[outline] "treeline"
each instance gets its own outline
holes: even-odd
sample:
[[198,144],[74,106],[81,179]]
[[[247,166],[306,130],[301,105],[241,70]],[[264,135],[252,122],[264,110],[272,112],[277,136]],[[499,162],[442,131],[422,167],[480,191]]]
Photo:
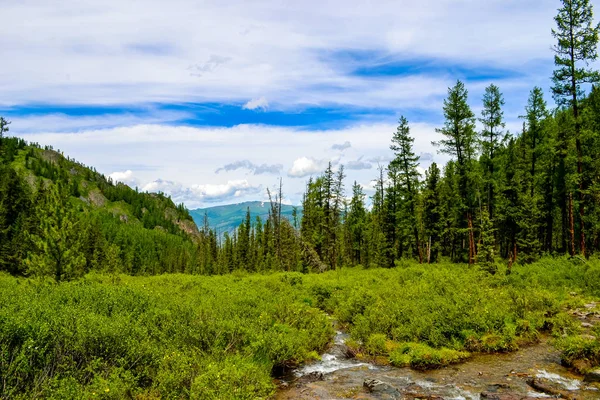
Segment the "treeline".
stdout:
[[[363,188],[355,182],[350,202],[345,199],[343,166],[334,172],[331,163],[322,176],[309,180],[304,198],[299,240],[301,246],[278,249],[277,253],[295,254],[302,245],[313,251],[328,269],[342,265],[393,266],[402,259],[413,259],[429,263],[445,258],[455,262],[476,263],[493,273],[499,258],[507,260],[509,267],[515,262],[529,263],[544,255],[568,254],[573,257],[588,257],[600,249],[600,157],[600,88],[592,86],[600,81],[600,74],[588,65],[597,59],[598,26],[593,24],[592,5],[586,0],[563,0],[555,20],[557,27],[551,32],[556,39],[552,94],[558,107],[552,111],[547,105],[541,87],[532,88],[522,117],[523,131],[512,134],[505,130],[504,99],[499,88],[493,84],[486,88],[479,117],[472,110],[465,85],[460,81],[450,88],[443,109],[445,122],[437,131],[443,139],[431,144],[452,159],[442,167],[433,162],[423,176],[419,170],[419,156],[415,155],[408,121],[402,116],[390,146],[395,158],[385,167],[380,168],[369,210]],[[238,254],[245,254],[247,238],[261,237],[263,226],[259,223],[249,230],[249,216],[233,239],[226,238],[226,247],[231,260]],[[278,233],[276,243],[284,243]]]
[[0,119],[0,225],[0,270],[16,275],[40,275],[51,276],[57,281],[72,279],[93,270],[134,274],[154,274],[166,272],[196,272],[199,262],[198,244],[195,239],[199,233],[188,212],[182,205],[176,207],[170,199],[162,194],[141,193],[123,184],[116,184],[94,170],[66,158],[49,147],[43,148],[35,144],[29,145],[19,138],[3,137],[8,130],[8,121]]
[[600,87],[600,74],[588,65],[597,59],[598,27],[592,23],[593,14],[589,0],[562,0],[552,33],[556,40],[552,94],[559,107],[550,110],[540,87],[532,88],[524,111],[522,131],[511,134],[505,130],[504,101],[501,91],[494,83],[486,88],[479,117],[472,110],[465,85],[460,80],[448,90],[443,109],[445,122],[437,131],[442,139],[432,145],[452,159],[443,167],[434,163],[421,175],[408,120],[402,116],[390,144],[395,159],[379,169],[373,196],[368,203],[362,187],[355,182],[349,202],[346,197],[343,167],[329,166],[322,176],[309,180],[303,200],[303,216],[292,223],[281,215],[282,183],[270,202],[269,216],[263,221],[248,214],[235,233],[221,238],[211,229],[207,217],[199,231],[185,208],[162,194],[139,193],[53,151],[15,138],[4,138],[9,122],[0,117],[0,270],[17,275],[51,275],[58,281],[82,275],[91,270],[145,274],[180,272],[203,274],[221,274],[239,270],[254,272],[278,270],[310,272],[355,265],[392,267],[406,258],[432,264],[442,259],[478,265],[494,274],[497,261],[529,263],[546,254],[588,257],[600,249],[600,141]]

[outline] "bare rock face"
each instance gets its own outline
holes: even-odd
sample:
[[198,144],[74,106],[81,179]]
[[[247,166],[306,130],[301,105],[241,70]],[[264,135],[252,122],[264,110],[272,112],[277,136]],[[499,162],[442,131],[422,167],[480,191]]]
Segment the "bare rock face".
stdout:
[[179,228],[191,236],[196,236],[200,235],[200,233],[197,226],[193,221],[185,220],[180,220],[175,223],[179,226]]
[[95,190],[90,191],[88,196],[90,201],[93,205],[97,207],[101,207],[105,205],[107,201],[107,198],[103,195],[101,191],[97,189],[93,189]]

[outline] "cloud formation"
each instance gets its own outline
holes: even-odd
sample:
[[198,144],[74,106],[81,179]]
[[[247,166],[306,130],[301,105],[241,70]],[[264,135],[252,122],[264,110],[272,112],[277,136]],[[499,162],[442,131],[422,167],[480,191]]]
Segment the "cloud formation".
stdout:
[[230,171],[234,171],[240,169],[246,169],[250,171],[255,175],[268,174],[279,174],[283,168],[283,164],[271,164],[273,165],[265,164],[255,164],[248,160],[243,160],[230,163],[225,165],[215,170],[215,173],[218,174],[223,171],[229,172]]
[[205,203],[216,203],[224,201],[232,201],[236,198],[240,198],[249,195],[254,195],[258,196],[263,190],[262,186],[253,186],[246,180],[239,180],[229,181],[224,184],[195,184],[187,187],[178,182],[158,179],[147,184],[142,188],[143,191],[152,192],[161,192],[170,196],[176,204],[183,203],[191,208],[195,208],[199,207]]
[[[50,145],[81,162],[95,167],[98,171],[107,175],[119,172],[114,178],[123,179],[137,179],[139,187],[154,191],[162,190],[171,194],[175,200],[193,208],[208,204],[222,204],[261,199],[258,189],[269,187],[277,182],[276,176],[267,172],[283,167],[277,174],[287,172],[283,190],[293,204],[299,204],[305,184],[303,177],[321,175],[329,162],[336,166],[350,160],[373,165],[372,169],[348,169],[367,166],[353,163],[347,166],[345,189],[349,191],[353,181],[366,182],[377,177],[376,160],[386,165],[391,156],[389,144],[394,124],[359,124],[337,129],[305,131],[292,127],[279,127],[259,125],[240,125],[232,127],[199,127],[164,125],[138,125],[104,129],[67,132],[43,132],[43,125],[36,128],[32,120],[28,128],[39,133],[18,132],[18,124],[11,132],[40,145]],[[415,150],[417,154],[436,151],[430,143],[441,138],[435,131],[436,124],[411,124],[411,131],[415,136]],[[332,158],[331,147],[346,141],[353,143],[349,153],[360,150],[362,157],[342,159],[338,153]],[[448,158],[445,154],[436,155],[436,161],[442,165]],[[252,154],[252,161],[245,158]],[[222,167],[219,175],[214,172]]]
[[288,176],[294,178],[301,178],[321,173],[326,169],[328,161],[326,160],[320,160],[310,157],[302,157],[295,160],[292,166],[288,172]]
[[265,97],[261,97],[259,98],[250,100],[245,105],[244,103],[243,109],[251,110],[255,110],[259,109],[264,111],[268,109],[269,105],[269,104]]
[[343,142],[345,143],[339,144],[334,144],[331,148],[331,149],[341,151],[343,151],[352,147],[351,143],[348,141]]
[[345,168],[348,170],[367,170],[372,168],[372,164],[368,162],[362,161],[363,157],[358,158],[360,159],[350,161],[345,164]]
[[422,162],[432,161],[434,160],[434,156],[433,153],[427,152],[421,152],[420,155],[419,160]]
[[[427,0],[398,6],[397,2],[382,0],[375,5],[365,1],[354,2],[350,8],[341,0],[327,2],[308,0],[291,5],[275,0],[256,2],[234,1],[225,9],[221,2],[209,0],[198,3],[190,0],[127,2],[119,0],[105,0],[100,10],[93,2],[30,0],[2,2],[3,23],[0,29],[0,45],[5,60],[0,85],[0,104],[100,104],[229,102],[237,103],[268,98],[271,107],[293,108],[302,105],[342,104],[352,106],[401,108],[410,107],[437,108],[449,85],[460,75],[483,76],[479,70],[495,72],[487,80],[499,78],[501,89],[520,85],[513,78],[514,72],[528,74],[525,87],[547,86],[550,75],[545,72],[552,63],[550,30],[556,7],[538,0],[507,1],[488,0],[484,8],[465,0]],[[438,68],[432,73],[415,68],[430,65]],[[21,29],[24,19],[35,29]]]
[[202,77],[204,74],[212,72],[220,66],[230,61],[232,58],[228,57],[211,54],[209,59],[205,62],[200,64],[193,64],[188,67],[191,76]]
[[109,178],[111,178],[113,182],[120,182],[125,184],[131,187],[135,187],[139,184],[137,179],[134,176],[133,172],[130,170],[125,170],[127,171],[119,172],[114,172],[110,174],[109,173]]

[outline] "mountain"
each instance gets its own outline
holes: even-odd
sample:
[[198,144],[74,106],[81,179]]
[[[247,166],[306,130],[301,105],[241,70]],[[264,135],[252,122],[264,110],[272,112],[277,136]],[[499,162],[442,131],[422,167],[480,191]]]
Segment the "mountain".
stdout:
[[43,148],[35,144],[28,144],[19,138],[0,138],[0,270],[17,275],[53,275],[56,280],[70,279],[92,270],[117,270],[131,274],[152,274],[168,272],[193,272],[197,265],[198,245],[202,237],[184,205],[175,205],[171,199],[163,194],[141,193],[123,184],[116,183],[90,168],[67,157],[48,146]]
[[[203,227],[205,212],[208,217],[209,224],[212,229],[216,229],[218,234],[221,235],[226,232],[233,233],[235,230],[245,218],[247,210],[250,210],[253,223],[259,215],[264,222],[267,219],[270,207],[269,202],[254,201],[241,203],[191,210],[190,215],[199,227]],[[293,225],[293,212],[294,206],[282,204],[282,217],[287,218]],[[298,206],[298,223],[302,217],[302,209]]]

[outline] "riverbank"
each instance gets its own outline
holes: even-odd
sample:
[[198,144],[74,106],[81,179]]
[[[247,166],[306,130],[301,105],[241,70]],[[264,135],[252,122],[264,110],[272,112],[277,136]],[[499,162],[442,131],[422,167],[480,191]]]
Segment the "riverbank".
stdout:
[[[377,374],[411,374],[410,382],[429,382],[422,377],[434,377],[436,385],[446,385],[442,371],[458,371],[487,356],[490,364],[505,357],[517,357],[525,351],[556,342],[559,350],[552,350],[554,359],[562,353],[573,363],[582,357],[588,359],[587,370],[596,366],[598,327],[577,319],[577,313],[594,316],[600,296],[600,265],[597,260],[584,263],[562,259],[545,259],[535,264],[514,267],[511,276],[501,272],[493,276],[472,266],[447,264],[428,265],[406,264],[393,269],[342,269],[321,274],[277,273],[266,275],[234,275],[208,277],[184,275],[133,277],[121,275],[89,275],[81,280],[57,284],[43,280],[0,276],[0,398],[20,399],[33,398],[70,399],[89,398],[120,399],[124,398],[263,399],[278,395],[276,375],[282,370],[295,371],[310,369],[312,360],[329,363],[333,370],[322,377],[350,381],[346,389],[361,395],[366,379],[386,381]],[[501,383],[509,372],[504,371],[485,384]],[[342,336],[332,328],[332,318],[338,322]],[[483,382],[472,388],[475,392],[487,390]],[[391,386],[407,381],[399,375]],[[349,353],[354,359],[341,358],[339,352]],[[338,370],[339,363],[353,367]],[[357,368],[362,372],[354,377],[351,372]],[[530,371],[514,370],[534,377]],[[418,372],[414,370],[436,369],[432,372]],[[548,366],[538,369],[553,372]]]

